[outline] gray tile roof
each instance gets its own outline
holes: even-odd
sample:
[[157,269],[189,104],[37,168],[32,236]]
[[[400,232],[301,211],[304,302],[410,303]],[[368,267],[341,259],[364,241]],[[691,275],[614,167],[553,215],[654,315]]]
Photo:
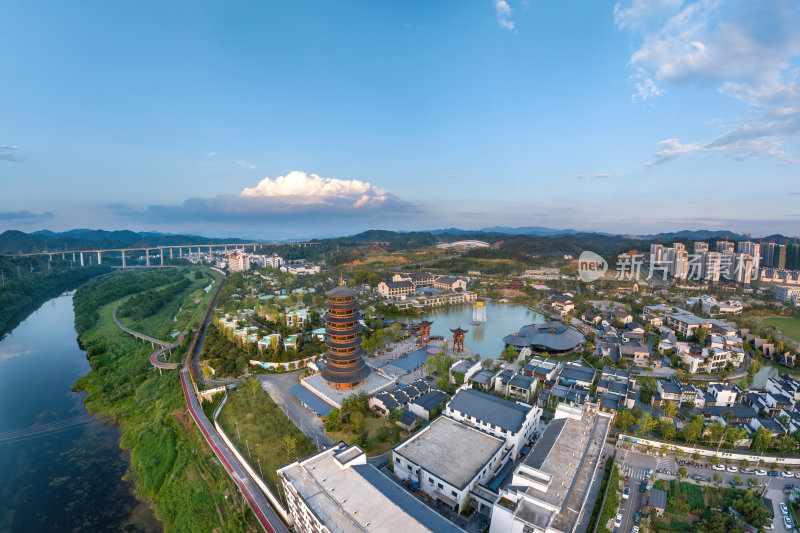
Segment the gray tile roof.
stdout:
[[458,392],[447,406],[455,410],[506,430],[515,433],[520,430],[531,407],[527,407],[476,390],[469,389]]
[[370,464],[352,465],[352,468],[377,490],[405,511],[409,515],[429,529],[434,533],[465,533],[463,530],[418,500]]
[[649,506],[662,510],[666,509],[666,505],[667,495],[665,491],[658,489],[653,488],[650,492],[649,503],[648,501]]
[[545,430],[535,444],[532,450],[524,460],[524,464],[532,468],[540,469],[546,460],[562,431],[567,421],[567,417],[553,420],[548,424]]
[[447,400],[447,396],[444,392],[437,390],[433,390],[424,394],[412,403],[420,406],[427,411],[434,409]]

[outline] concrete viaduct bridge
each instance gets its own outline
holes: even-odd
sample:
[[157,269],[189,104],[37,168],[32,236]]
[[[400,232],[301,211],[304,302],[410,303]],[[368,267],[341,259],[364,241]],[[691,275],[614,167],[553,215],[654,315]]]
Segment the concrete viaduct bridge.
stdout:
[[182,259],[185,251],[187,256],[191,255],[195,249],[198,255],[204,251],[211,253],[214,249],[218,251],[222,250],[227,254],[229,250],[237,249],[244,251],[250,247],[254,253],[257,247],[270,246],[280,246],[303,247],[318,245],[318,242],[290,242],[274,243],[231,243],[192,245],[171,245],[123,248],[87,249],[78,250],[48,251],[13,254],[8,254],[9,257],[20,257],[47,256],[49,261],[55,256],[60,256],[64,259],[71,254],[73,262],[79,260],[81,266],[85,265],[85,256],[96,254],[98,264],[102,263],[103,254],[112,254],[119,253],[121,257],[122,268],[126,268],[126,253],[130,256],[137,252],[144,251],[146,266],[151,266],[151,251],[157,251],[155,258],[160,260],[160,266],[164,266],[164,258],[168,252],[170,260],[177,256]]

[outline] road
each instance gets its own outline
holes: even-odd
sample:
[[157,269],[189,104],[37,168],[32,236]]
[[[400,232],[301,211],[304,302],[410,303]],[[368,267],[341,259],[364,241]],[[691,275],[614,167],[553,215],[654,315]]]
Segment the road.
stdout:
[[267,533],[288,533],[288,530],[270,505],[258,486],[228,449],[214,427],[203,412],[191,388],[187,369],[181,369],[180,375],[185,399],[190,413],[206,441],[232,479],[236,484],[252,509],[259,523]]
[[310,410],[303,406],[300,402],[288,389],[298,384],[298,379],[303,370],[299,370],[295,372],[275,374],[264,374],[256,376],[263,389],[269,393],[271,397],[285,413],[320,450],[331,446],[334,442],[325,434],[322,422],[318,416]]

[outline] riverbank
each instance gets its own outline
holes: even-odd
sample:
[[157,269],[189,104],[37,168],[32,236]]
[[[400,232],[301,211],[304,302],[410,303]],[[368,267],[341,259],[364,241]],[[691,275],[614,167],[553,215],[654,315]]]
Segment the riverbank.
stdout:
[[[90,373],[77,381],[73,389],[88,392],[85,403],[89,412],[98,416],[108,416],[118,423],[122,432],[119,445],[130,452],[130,469],[126,477],[134,482],[136,495],[151,502],[166,531],[209,531],[219,528],[229,531],[248,531],[256,528],[252,513],[229,476],[223,470],[187,414],[178,372],[166,372],[161,375],[150,367],[149,356],[152,351],[150,344],[137,341],[117,328],[111,319],[116,301],[103,305],[93,313],[93,325],[81,335],[80,341],[85,349],[92,369]],[[165,305],[165,316],[172,316],[184,303],[179,296]],[[93,284],[78,291],[101,291],[107,289],[103,284]],[[98,299],[91,294],[83,294],[86,299]],[[76,315],[76,324],[83,318]]]

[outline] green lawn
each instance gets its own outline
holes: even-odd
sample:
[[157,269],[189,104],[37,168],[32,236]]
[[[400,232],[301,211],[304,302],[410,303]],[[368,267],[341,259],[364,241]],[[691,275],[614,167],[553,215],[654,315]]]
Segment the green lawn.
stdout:
[[785,335],[796,342],[800,342],[800,318],[794,317],[787,317],[774,316],[770,317],[766,317],[762,320],[765,325],[774,327],[780,331]]
[[88,392],[85,402],[88,411],[99,416],[110,416],[120,425],[122,432],[119,446],[130,451],[130,470],[124,477],[134,482],[136,495],[153,503],[156,514],[164,523],[164,531],[249,531],[255,527],[253,515],[233,482],[221,466],[188,415],[177,370],[160,373],[149,369],[151,346],[135,339],[118,328],[111,319],[112,310],[118,302],[111,302],[95,310],[98,318],[94,326],[80,337],[93,371],[79,380],[72,388]]
[[[225,432],[256,471],[261,468],[264,480],[277,495],[280,485],[276,470],[300,457],[306,457],[318,451],[316,447],[297,427],[263,389],[255,378],[238,384],[239,391],[230,392],[228,399],[221,411],[218,420]],[[295,438],[295,448],[293,452],[288,449],[284,441],[287,436]]]
[[[366,444],[362,446],[370,457],[380,455],[389,451],[399,443],[406,439],[410,433],[393,424],[386,418],[371,412],[364,420],[364,430],[369,433]],[[342,440],[348,443],[358,443],[360,435],[353,433],[349,424],[343,426],[341,431],[325,433],[334,441]],[[385,440],[381,439],[381,435],[388,436]],[[380,428],[386,428],[383,432]]]

